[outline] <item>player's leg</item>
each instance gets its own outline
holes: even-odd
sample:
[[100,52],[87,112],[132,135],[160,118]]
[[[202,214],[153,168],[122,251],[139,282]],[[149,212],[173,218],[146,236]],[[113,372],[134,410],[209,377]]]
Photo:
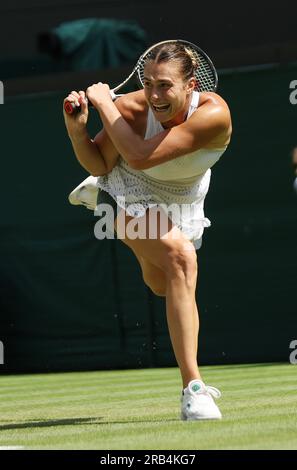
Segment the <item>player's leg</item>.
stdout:
[[141,268],[142,272],[143,279],[146,285],[151,289],[154,294],[158,296],[165,297],[166,295],[166,277],[165,272],[141,256],[133,246],[129,246],[134,253],[138,261]]
[[[182,376],[184,387],[186,387],[191,380],[200,378],[197,362],[197,329],[198,325],[193,313],[195,308],[195,295],[197,275],[197,262],[195,249],[191,242],[173,225],[164,212],[159,213],[162,219],[166,218],[168,229],[166,233],[160,232],[158,237],[154,239],[149,238],[150,230],[150,221],[153,217],[151,212],[155,209],[150,209],[144,216],[138,219],[138,228],[143,224],[146,231],[147,238],[138,238],[132,239],[127,236],[129,223],[133,218],[126,215],[117,218],[116,227],[119,238],[143,259],[165,273],[166,285],[166,310],[168,326],[171,340],[174,351]],[[125,225],[126,233],[124,238],[121,224]]]
[[[144,281],[156,296],[166,297],[166,276],[165,272],[151,263],[140,255],[135,248],[130,246],[130,248],[134,253],[139,263],[141,268]],[[196,358],[198,354],[198,345],[199,323],[199,317],[197,305],[195,300],[193,307],[193,335],[195,344]]]

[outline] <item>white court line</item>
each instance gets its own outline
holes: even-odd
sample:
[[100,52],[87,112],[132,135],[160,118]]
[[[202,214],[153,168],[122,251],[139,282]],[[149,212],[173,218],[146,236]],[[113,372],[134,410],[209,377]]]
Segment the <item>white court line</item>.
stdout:
[[0,450],[20,450],[26,448],[23,446],[0,446]]

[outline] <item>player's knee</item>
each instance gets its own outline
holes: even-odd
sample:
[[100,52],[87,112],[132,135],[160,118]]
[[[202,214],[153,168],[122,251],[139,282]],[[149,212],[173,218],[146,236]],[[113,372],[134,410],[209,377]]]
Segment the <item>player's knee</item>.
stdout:
[[191,280],[196,280],[197,276],[197,257],[195,249],[191,242],[179,242],[172,245],[169,250],[167,255],[166,272],[167,276],[172,277],[181,277],[191,282]]

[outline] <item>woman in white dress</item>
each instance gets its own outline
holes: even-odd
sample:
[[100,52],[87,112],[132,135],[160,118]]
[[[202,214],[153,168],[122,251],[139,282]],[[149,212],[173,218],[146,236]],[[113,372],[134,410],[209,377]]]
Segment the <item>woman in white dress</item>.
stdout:
[[[79,163],[94,177],[98,177],[96,183],[100,189],[98,202],[110,202],[114,208],[117,203],[118,211],[115,221],[115,229],[119,237],[133,252],[139,261],[145,282],[155,294],[166,297],[166,314],[171,341],[183,382],[181,418],[185,420],[220,419],[221,414],[213,399],[219,397],[220,393],[217,389],[205,385],[200,375],[197,359],[199,321],[195,295],[198,268],[196,250],[200,247],[203,231],[211,223],[204,216],[203,204],[210,182],[211,167],[226,150],[231,134],[231,119],[227,103],[218,95],[211,92],[198,93],[195,89],[194,69],[198,66],[192,54],[182,45],[160,45],[145,64],[144,73],[144,89],[124,95],[113,102],[108,85],[100,83],[91,86],[85,91],[73,91],[64,99],[81,105],[81,112],[76,115],[68,115],[64,112],[66,127]],[[104,128],[92,140],[87,132],[88,110],[86,97],[98,111]],[[181,210],[174,214],[166,209],[173,203]],[[141,236],[135,237],[131,228],[136,226]],[[156,213],[160,217],[156,225]]]

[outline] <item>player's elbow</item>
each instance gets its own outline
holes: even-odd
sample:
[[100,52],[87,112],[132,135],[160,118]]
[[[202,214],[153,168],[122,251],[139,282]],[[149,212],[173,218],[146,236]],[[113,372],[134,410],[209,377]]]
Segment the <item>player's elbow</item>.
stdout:
[[109,173],[112,170],[109,170],[105,164],[99,167],[91,168],[93,169],[88,168],[90,175],[96,177],[103,176]]
[[109,172],[105,171],[104,172],[102,171],[91,171],[90,174],[91,176],[96,177],[103,176],[107,174]]

